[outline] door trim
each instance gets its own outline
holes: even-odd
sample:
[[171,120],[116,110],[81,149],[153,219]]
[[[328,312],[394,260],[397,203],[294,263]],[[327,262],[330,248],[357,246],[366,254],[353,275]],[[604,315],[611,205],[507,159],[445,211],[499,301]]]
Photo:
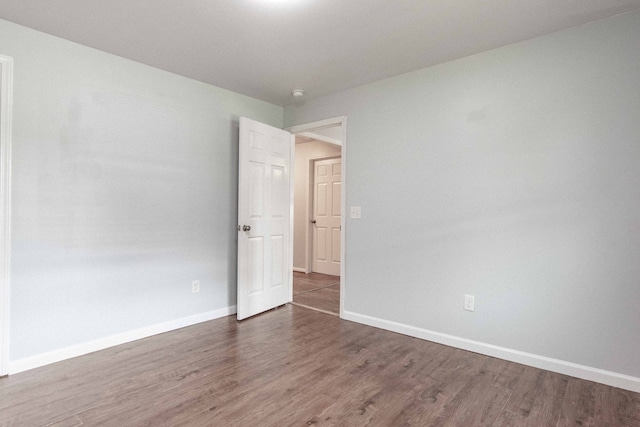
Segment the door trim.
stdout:
[[0,376],[8,374],[9,356],[9,307],[10,285],[11,213],[11,136],[13,89],[13,59],[6,56],[0,55]]
[[[341,195],[341,234],[340,238],[341,242],[340,289],[340,304],[339,315],[342,319],[344,315],[345,299],[345,290],[347,286],[346,263],[347,234],[346,211],[347,166],[347,158],[346,154],[347,140],[347,116],[340,116],[338,117],[292,126],[285,129],[293,135],[305,132],[312,132],[324,128],[337,126],[341,126],[341,155],[342,161],[341,172],[342,176]],[[295,152],[295,135],[292,138],[292,156]],[[291,265],[293,265],[293,247],[291,253]],[[293,195],[292,193],[291,205],[293,210]],[[290,244],[293,246],[293,237]]]

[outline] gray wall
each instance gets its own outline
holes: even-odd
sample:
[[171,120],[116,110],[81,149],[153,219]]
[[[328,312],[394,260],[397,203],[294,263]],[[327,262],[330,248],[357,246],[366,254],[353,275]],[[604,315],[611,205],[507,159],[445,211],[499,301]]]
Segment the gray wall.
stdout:
[[[286,127],[347,114],[347,206],[362,206],[362,220],[348,220],[345,310],[407,325],[624,374],[640,377],[640,308],[640,14],[624,15],[440,65],[286,108]],[[462,310],[464,293],[476,295],[476,312]]]
[[[0,53],[14,58],[13,203],[10,356],[11,361],[144,327],[235,305],[237,172],[237,121],[240,114],[282,128],[282,108],[152,68],[2,21],[0,21]],[[200,279],[201,293],[191,294],[191,280]]]

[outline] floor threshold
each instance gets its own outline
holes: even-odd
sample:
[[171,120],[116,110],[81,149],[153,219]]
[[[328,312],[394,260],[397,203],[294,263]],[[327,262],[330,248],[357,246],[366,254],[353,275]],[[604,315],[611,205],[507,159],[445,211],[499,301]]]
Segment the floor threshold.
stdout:
[[318,308],[298,303],[291,301],[293,302],[289,302],[289,304],[300,307],[316,311],[334,316],[338,316],[339,318],[339,314]]

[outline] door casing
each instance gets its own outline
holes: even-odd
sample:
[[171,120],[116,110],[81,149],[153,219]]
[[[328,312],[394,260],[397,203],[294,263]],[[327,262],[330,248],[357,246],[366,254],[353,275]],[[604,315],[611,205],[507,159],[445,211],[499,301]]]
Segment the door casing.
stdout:
[[10,284],[11,212],[11,130],[13,62],[12,58],[0,55],[0,376],[7,375],[9,371],[9,312]]

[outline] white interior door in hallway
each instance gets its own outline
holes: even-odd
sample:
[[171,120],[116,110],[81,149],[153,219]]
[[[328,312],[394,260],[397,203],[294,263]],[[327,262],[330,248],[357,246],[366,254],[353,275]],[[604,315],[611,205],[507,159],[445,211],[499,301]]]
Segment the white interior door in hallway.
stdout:
[[340,272],[341,200],[341,188],[342,180],[341,173],[342,165],[340,157],[330,159],[314,161],[313,205],[313,254],[312,271],[320,273],[339,276]]
[[292,138],[289,132],[279,129],[242,117],[240,121],[239,154],[238,225],[238,249],[237,318],[240,320],[292,301],[291,237],[292,188],[291,181],[291,156]]

